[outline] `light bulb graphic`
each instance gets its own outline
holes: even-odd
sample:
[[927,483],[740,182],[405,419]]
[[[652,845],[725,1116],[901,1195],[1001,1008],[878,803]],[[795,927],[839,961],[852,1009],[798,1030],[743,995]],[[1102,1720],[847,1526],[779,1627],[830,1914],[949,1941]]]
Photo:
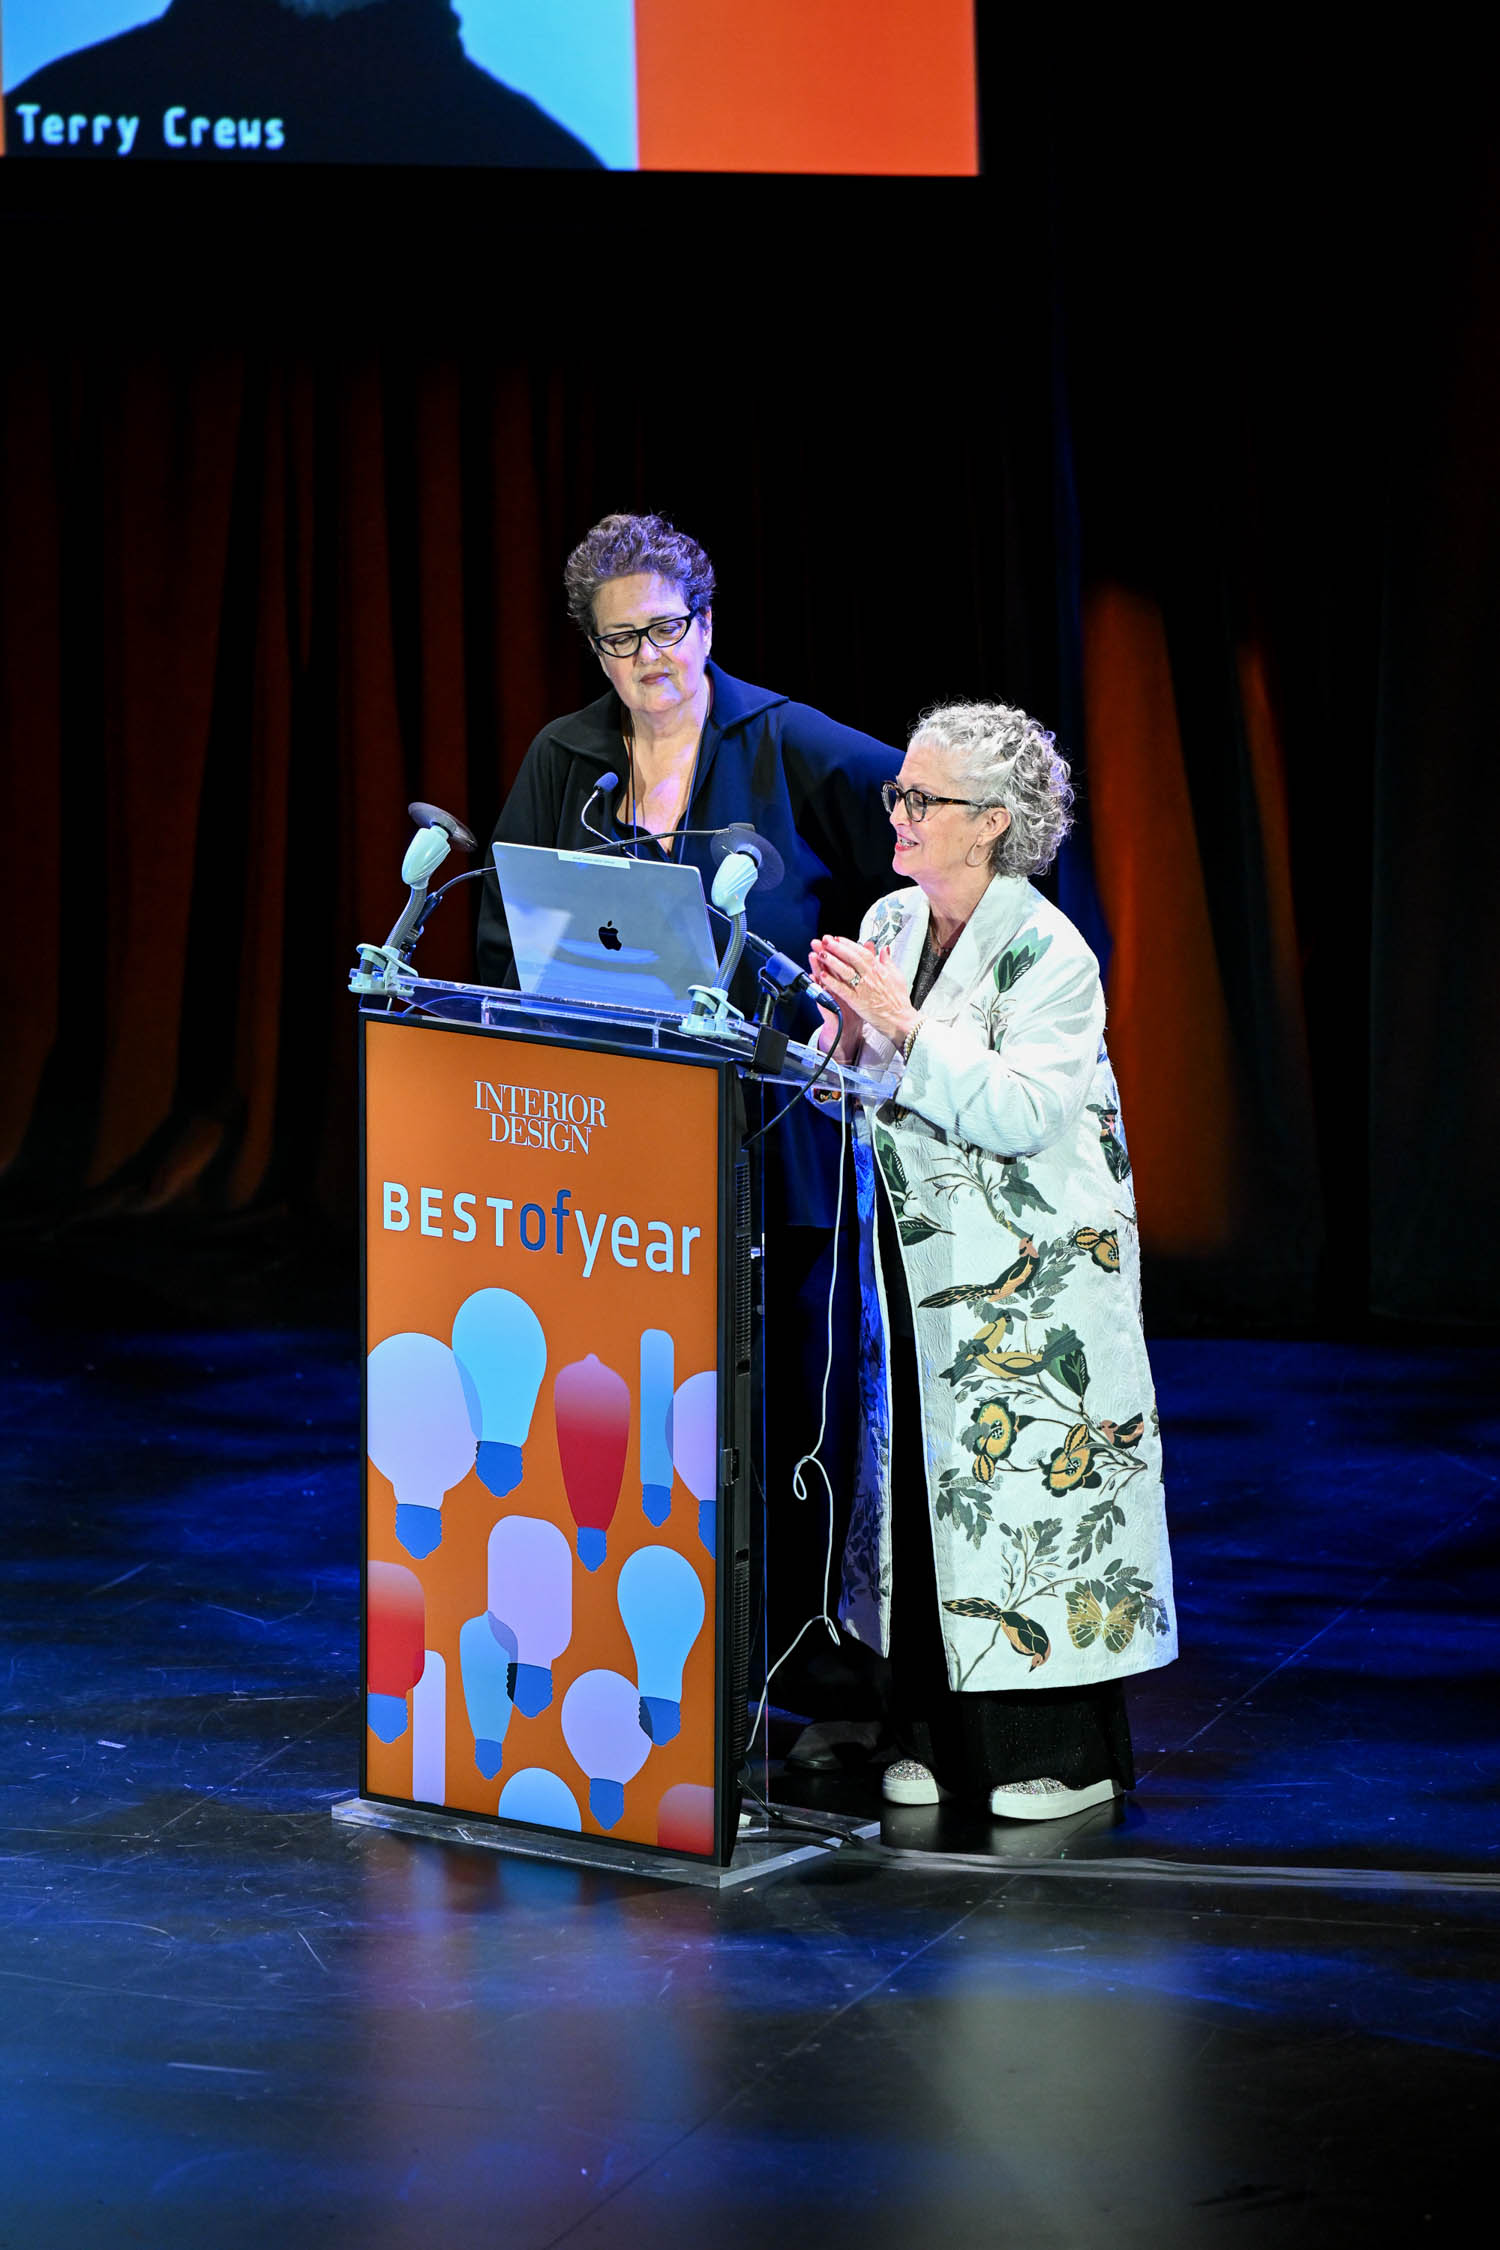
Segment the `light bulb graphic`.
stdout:
[[640,1470],[643,1512],[657,1528],[666,1522],[671,1510],[673,1474],[672,1447],[672,1420],[674,1377],[674,1341],[669,1332],[649,1328],[642,1333],[640,1345]]
[[712,1788],[700,1784],[678,1783],[665,1790],[658,1808],[658,1843],[667,1849],[697,1856],[711,1855],[715,1847],[714,1796]]
[[487,1780],[499,1772],[503,1763],[503,1744],[512,1714],[511,1673],[516,1661],[516,1639],[511,1629],[485,1612],[461,1625],[459,1640],[460,1668],[466,1707],[475,1742],[474,1756],[477,1769]]
[[556,1774],[545,1768],[533,1767],[520,1770],[506,1782],[501,1792],[497,1809],[500,1816],[507,1819],[576,1832],[581,1831],[582,1819],[576,1799],[566,1783]]
[[523,1297],[502,1288],[485,1288],[469,1296],[456,1313],[452,1334],[452,1350],[474,1385],[480,1410],[477,1468],[482,1481],[494,1496],[505,1497],[523,1480],[522,1449],[528,1436],[547,1358],[545,1334],[538,1317]]
[[441,1806],[446,1803],[446,1749],[447,1681],[445,1660],[437,1650],[427,1649],[422,1675],[412,1690],[412,1800]]
[[617,1505],[629,1438],[630,1398],[626,1380],[592,1354],[561,1369],[554,1383],[554,1409],[561,1466],[569,1504],[577,1526],[577,1551],[587,1570],[596,1571],[606,1558],[608,1529]]
[[612,1670],[593,1670],[580,1675],[567,1690],[561,1709],[561,1726],[568,1748],[589,1780],[589,1808],[602,1828],[612,1829],[624,1814],[624,1787],[646,1762],[651,1746],[638,1721],[639,1697],[634,1685]]
[[386,1338],[369,1353],[367,1365],[367,1440],[370,1460],[395,1488],[397,1539],[414,1559],[423,1559],[442,1542],[441,1509],[445,1493],[463,1480],[474,1466],[476,1431],[468,1392],[459,1364],[446,1344],[422,1332],[404,1332]]
[[408,1722],[407,1695],[422,1677],[425,1661],[425,1599],[420,1580],[403,1565],[374,1561],[368,1564],[366,1583],[366,1672],[368,1725],[382,1742],[392,1744],[405,1733]]
[[674,1549],[654,1544],[634,1552],[620,1569],[617,1593],[618,1606],[635,1654],[640,1697],[639,1724],[654,1744],[665,1744],[680,1732],[683,1665],[704,1623],[706,1603],[702,1585],[691,1563]]
[[502,1642],[508,1633],[515,1647],[516,1665],[512,1694],[517,1709],[526,1717],[536,1717],[553,1699],[552,1664],[568,1645],[572,1634],[572,1556],[564,1533],[543,1519],[514,1515],[501,1518],[492,1529],[488,1544],[488,1608]]
[[699,1504],[698,1523],[700,1539],[711,1555],[715,1552],[717,1493],[717,1372],[711,1369],[688,1378],[675,1393],[671,1433],[675,1468]]

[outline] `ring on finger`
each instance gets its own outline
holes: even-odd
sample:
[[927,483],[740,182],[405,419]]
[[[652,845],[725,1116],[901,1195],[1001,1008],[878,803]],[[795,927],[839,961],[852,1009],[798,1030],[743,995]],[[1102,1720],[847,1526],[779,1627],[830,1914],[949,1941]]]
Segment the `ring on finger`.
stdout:
[[851,989],[857,988],[862,980],[862,972],[857,970],[852,973],[849,980]]

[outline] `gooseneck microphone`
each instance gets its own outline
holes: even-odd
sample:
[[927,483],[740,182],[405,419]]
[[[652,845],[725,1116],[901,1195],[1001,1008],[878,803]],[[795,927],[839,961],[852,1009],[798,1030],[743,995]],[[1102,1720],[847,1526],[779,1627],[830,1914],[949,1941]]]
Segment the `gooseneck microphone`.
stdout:
[[590,811],[598,799],[611,793],[619,786],[619,774],[612,770],[601,775],[580,813],[580,823],[589,833],[597,838],[608,848],[623,848],[620,839],[608,837],[589,817]]
[[358,964],[350,980],[350,988],[358,993],[396,992],[427,917],[442,892],[430,893],[430,878],[455,846],[467,852],[476,848],[476,838],[464,824],[441,808],[419,800],[407,808],[417,827],[402,860],[402,879],[410,886],[407,903],[383,945],[359,944]]
[[455,846],[468,852],[476,847],[476,839],[464,824],[440,808],[418,800],[408,807],[409,814],[418,825],[402,861],[402,879],[410,885],[407,905],[385,941],[385,951],[403,961],[408,959],[425,920],[430,877]]
[[814,1002],[828,1008],[836,1006],[833,998],[814,981],[810,971],[768,943],[747,932],[745,941],[761,955],[760,981],[763,990],[770,989],[778,1002],[792,998],[803,992]]

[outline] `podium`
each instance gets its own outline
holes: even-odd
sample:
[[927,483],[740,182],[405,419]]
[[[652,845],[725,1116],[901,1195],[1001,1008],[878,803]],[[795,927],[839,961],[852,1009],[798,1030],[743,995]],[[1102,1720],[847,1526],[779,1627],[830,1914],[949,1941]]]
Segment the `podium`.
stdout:
[[341,1817],[683,1879],[725,1879],[736,1859],[747,1714],[750,1512],[754,1443],[751,1153],[744,1148],[742,1083],[753,1077],[790,1102],[811,1080],[877,1099],[889,1088],[748,1024],[690,1034],[676,1016],[555,1001],[405,976],[398,994],[362,1005],[359,1020],[363,1215],[364,1443],[361,1673],[366,1715],[359,1798],[335,1809]]

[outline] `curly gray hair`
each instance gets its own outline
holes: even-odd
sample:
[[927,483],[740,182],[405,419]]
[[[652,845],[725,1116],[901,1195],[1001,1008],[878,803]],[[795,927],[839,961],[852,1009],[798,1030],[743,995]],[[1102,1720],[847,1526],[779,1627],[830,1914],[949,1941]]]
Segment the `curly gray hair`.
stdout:
[[715,583],[713,567],[704,549],[660,515],[618,513],[607,516],[594,525],[568,557],[563,576],[569,614],[587,635],[595,630],[594,602],[601,587],[612,579],[640,574],[655,575],[679,585],[688,608],[699,614],[711,607]]
[[1011,821],[991,847],[991,868],[996,874],[1034,876],[1047,870],[1072,824],[1073,792],[1068,761],[1056,751],[1055,736],[1020,708],[997,704],[939,705],[923,715],[913,733],[909,747],[930,746],[952,759],[957,788],[988,806],[1004,805]]

